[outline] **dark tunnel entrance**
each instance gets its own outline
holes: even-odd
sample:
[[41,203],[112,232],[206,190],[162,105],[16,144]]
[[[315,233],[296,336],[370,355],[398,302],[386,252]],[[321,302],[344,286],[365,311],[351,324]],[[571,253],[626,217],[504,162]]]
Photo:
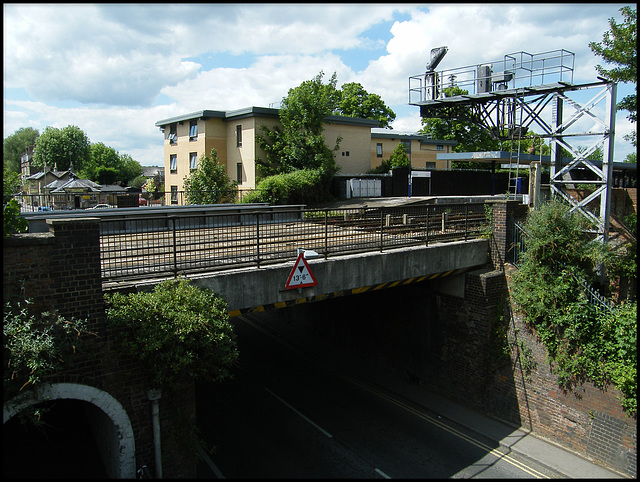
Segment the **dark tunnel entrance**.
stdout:
[[[66,478],[71,479],[108,478],[84,410],[89,403],[76,400],[56,400],[29,407],[3,425],[3,478]],[[37,424],[22,420],[32,416],[34,409],[41,414]]]

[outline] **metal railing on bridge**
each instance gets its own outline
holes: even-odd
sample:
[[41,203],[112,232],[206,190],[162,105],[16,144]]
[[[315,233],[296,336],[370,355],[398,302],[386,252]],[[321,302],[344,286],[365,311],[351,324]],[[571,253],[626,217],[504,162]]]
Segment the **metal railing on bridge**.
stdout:
[[325,258],[331,256],[477,238],[488,231],[489,223],[482,203],[410,206],[387,208],[316,209],[269,212],[258,209],[241,213],[155,216],[137,218],[112,216],[100,219],[102,277],[104,282],[153,276],[157,277],[252,266],[260,267],[266,264],[294,260],[300,248],[314,251]]

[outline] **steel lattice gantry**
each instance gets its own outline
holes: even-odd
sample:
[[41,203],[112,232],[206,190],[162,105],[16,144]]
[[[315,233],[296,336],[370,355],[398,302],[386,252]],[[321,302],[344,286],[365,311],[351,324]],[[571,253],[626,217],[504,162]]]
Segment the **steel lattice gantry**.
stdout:
[[[574,84],[566,79],[572,80],[573,54],[564,50],[535,54],[520,53],[506,55],[503,61],[410,77],[409,104],[419,106],[421,117],[465,120],[484,129],[496,140],[549,139],[551,148],[550,187],[553,193],[562,197],[572,205],[572,211],[577,211],[595,223],[598,239],[604,242],[608,240],[613,164],[617,84],[606,80],[585,84]],[[576,183],[571,176],[572,171],[585,168],[593,172],[595,179],[578,181],[584,185],[592,185],[593,192],[580,202],[567,192],[567,187]],[[452,87],[458,87],[467,93],[445,97],[444,79],[449,79]],[[588,158],[601,147],[603,154],[602,163],[595,163]],[[530,163],[529,156],[521,156],[517,148],[517,162]],[[563,150],[569,158],[568,163],[562,159]]]

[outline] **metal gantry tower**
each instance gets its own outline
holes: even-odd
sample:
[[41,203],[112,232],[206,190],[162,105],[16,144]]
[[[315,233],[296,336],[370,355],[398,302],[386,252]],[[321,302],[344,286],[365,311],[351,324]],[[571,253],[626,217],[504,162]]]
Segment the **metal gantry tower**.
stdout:
[[[502,60],[436,72],[428,66],[426,73],[409,78],[409,104],[419,106],[421,117],[465,120],[486,130],[494,140],[511,141],[511,166],[515,176],[510,175],[510,196],[512,192],[511,179],[516,178],[521,167],[520,144],[524,139],[548,139],[550,144],[550,188],[553,194],[560,196],[572,205],[572,211],[577,211],[595,223],[598,239],[604,242],[608,240],[612,182],[617,83],[603,79],[585,84],[573,84],[574,54],[563,49],[534,54],[519,52],[505,55]],[[567,190],[577,183],[592,186],[593,192],[581,201],[573,197]],[[464,93],[446,96],[445,79],[455,79],[455,85]],[[579,169],[585,168],[595,174],[595,179],[575,180],[572,175]],[[589,157],[602,147],[603,158],[601,163],[592,161]],[[446,52],[446,46],[433,50],[440,53],[438,64]],[[534,133],[533,128],[542,131]]]

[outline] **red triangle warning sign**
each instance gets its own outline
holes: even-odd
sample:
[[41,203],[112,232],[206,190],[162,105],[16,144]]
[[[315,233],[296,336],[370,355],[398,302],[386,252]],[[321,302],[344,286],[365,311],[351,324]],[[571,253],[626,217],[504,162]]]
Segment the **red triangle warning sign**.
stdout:
[[291,272],[285,285],[285,289],[291,289],[307,287],[316,286],[317,282],[304,256],[304,252],[301,252],[298,257]]

